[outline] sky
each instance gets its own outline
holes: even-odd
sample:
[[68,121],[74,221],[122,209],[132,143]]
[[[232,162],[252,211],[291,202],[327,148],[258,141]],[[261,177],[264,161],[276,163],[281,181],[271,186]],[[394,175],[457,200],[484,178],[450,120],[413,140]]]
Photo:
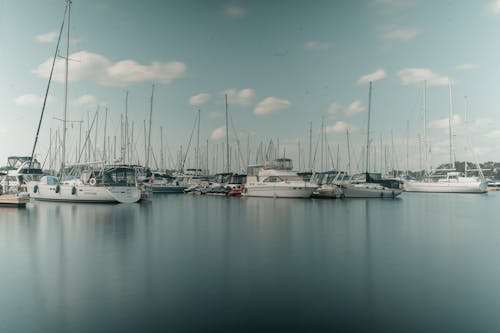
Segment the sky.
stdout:
[[[154,163],[158,165],[163,147],[164,167],[176,167],[181,148],[184,154],[200,109],[200,151],[212,172],[223,170],[225,134],[225,95],[228,95],[229,139],[235,168],[244,169],[246,163],[255,163],[260,146],[267,150],[271,141],[278,154],[292,158],[296,169],[307,169],[312,162],[315,169],[345,168],[362,171],[369,105],[369,80],[373,84],[370,112],[370,167],[373,171],[435,167],[449,160],[449,125],[451,96],[454,151],[457,160],[500,161],[500,115],[497,109],[500,104],[500,1],[367,0],[363,1],[190,1],[72,0],[70,20],[67,163],[76,161],[81,126],[84,136],[98,109],[98,115],[90,137],[96,152],[102,152],[105,145],[120,145],[121,119],[125,112],[126,93],[133,161],[145,162],[145,131],[148,127],[153,85],[151,145]],[[0,0],[0,165],[6,164],[8,155],[31,155],[53,56],[65,8],[65,0]],[[36,152],[37,158],[48,166],[54,163],[62,126],[64,94],[65,31],[50,89]],[[195,167],[194,147],[198,144],[195,130],[184,167]],[[163,130],[163,146],[160,141],[160,126]]]

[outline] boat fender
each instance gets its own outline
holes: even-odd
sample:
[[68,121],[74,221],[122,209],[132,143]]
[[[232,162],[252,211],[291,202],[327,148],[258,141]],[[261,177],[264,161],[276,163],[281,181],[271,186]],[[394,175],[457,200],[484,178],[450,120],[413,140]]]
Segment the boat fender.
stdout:
[[383,197],[384,195],[384,193],[382,192],[380,192],[380,197]]
[[392,194],[392,198],[395,198],[395,193],[393,189]]
[[72,195],[75,195],[77,191],[76,187],[74,186],[73,185],[71,192]]
[[37,193],[39,188],[38,189],[38,185],[35,185],[33,191],[35,193]]
[[94,178],[90,178],[89,180],[89,184],[93,186],[96,185],[96,179]]
[[56,193],[60,193],[60,185],[58,185],[60,184],[56,185],[55,191]]

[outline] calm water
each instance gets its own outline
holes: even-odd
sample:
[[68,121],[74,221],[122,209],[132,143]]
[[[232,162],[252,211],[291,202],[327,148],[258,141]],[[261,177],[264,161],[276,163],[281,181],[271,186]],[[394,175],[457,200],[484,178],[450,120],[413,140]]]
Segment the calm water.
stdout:
[[194,332],[318,332],[344,331],[383,332],[491,332],[500,330],[500,221],[499,217],[500,193],[484,195],[437,195],[404,193],[399,200],[316,200],[201,197],[178,195],[156,195],[152,203],[127,205],[95,205],[34,202],[23,210],[0,208],[0,332],[116,332],[133,331]]

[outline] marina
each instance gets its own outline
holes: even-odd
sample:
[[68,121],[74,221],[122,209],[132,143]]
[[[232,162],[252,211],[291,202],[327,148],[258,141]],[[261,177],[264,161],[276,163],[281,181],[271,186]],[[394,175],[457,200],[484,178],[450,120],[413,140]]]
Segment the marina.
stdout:
[[500,14],[500,0],[441,2],[376,0],[350,1],[239,1],[28,0],[1,2],[0,9],[0,236],[0,332],[94,332],[251,333],[410,332],[500,332],[500,267],[496,262],[500,254],[500,229],[496,209],[500,201],[500,122],[498,84]]

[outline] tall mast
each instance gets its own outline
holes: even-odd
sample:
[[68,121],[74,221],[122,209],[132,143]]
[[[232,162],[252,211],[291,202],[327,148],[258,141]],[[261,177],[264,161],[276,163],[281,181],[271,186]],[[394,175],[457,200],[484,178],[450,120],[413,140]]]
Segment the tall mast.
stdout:
[[198,175],[198,171],[200,168],[200,125],[201,111],[202,110],[198,109],[198,113],[197,130],[197,145],[195,155],[195,174]]
[[351,174],[351,163],[350,146],[349,133],[349,129],[346,129],[347,145],[348,164],[348,172],[350,176]]
[[308,167],[311,172],[312,170],[312,122],[310,122],[309,133],[309,150],[308,163]]
[[128,122],[128,100],[129,92],[127,89],[125,97],[125,109],[124,130],[124,145],[125,149],[124,158],[124,163],[129,163],[130,159],[129,150],[129,136],[128,131],[129,127]]
[[452,97],[451,80],[449,83],[449,143],[450,163],[450,167],[455,170],[455,165],[453,147],[453,108]]
[[149,162],[151,146],[151,136],[152,116],[153,107],[154,89],[155,87],[153,83],[152,88],[152,92],[150,100],[150,112],[149,121],[148,140],[147,146],[146,161],[146,167],[149,167]]
[[321,145],[320,143],[321,149],[321,156],[320,160],[321,170],[319,171],[325,171],[324,162],[324,148],[325,150],[324,143],[325,140],[324,135],[324,117],[322,117],[321,130]]
[[161,166],[160,166],[162,173],[164,170],[164,163],[163,140],[163,127],[160,126],[160,160]]
[[105,116],[104,129],[103,146],[103,159],[106,163],[108,159],[107,158],[106,144],[107,128],[107,127],[108,107],[106,107],[105,110]]
[[369,90],[368,109],[368,113],[367,128],[367,132],[366,151],[366,172],[368,175],[369,169],[369,157],[370,148],[369,150],[370,138],[370,118],[371,108],[372,88],[372,81],[370,81],[369,84]]
[[423,114],[424,126],[423,131],[424,131],[423,135],[424,147],[424,168],[427,169],[428,167],[428,148],[427,143],[428,145],[427,138],[427,86],[426,81],[424,81],[424,85],[423,90],[424,88],[423,94],[424,98],[423,103]]
[[65,75],[64,98],[64,106],[63,125],[62,152],[61,169],[61,173],[64,173],[66,154],[66,135],[67,130],[66,123],[67,118],[68,84],[68,78],[69,44],[70,22],[70,12],[71,0],[67,0],[67,31],[66,46],[65,69]]
[[226,172],[229,173],[230,171],[230,165],[229,146],[228,127],[228,109],[227,94],[225,94],[225,105],[226,129]]

